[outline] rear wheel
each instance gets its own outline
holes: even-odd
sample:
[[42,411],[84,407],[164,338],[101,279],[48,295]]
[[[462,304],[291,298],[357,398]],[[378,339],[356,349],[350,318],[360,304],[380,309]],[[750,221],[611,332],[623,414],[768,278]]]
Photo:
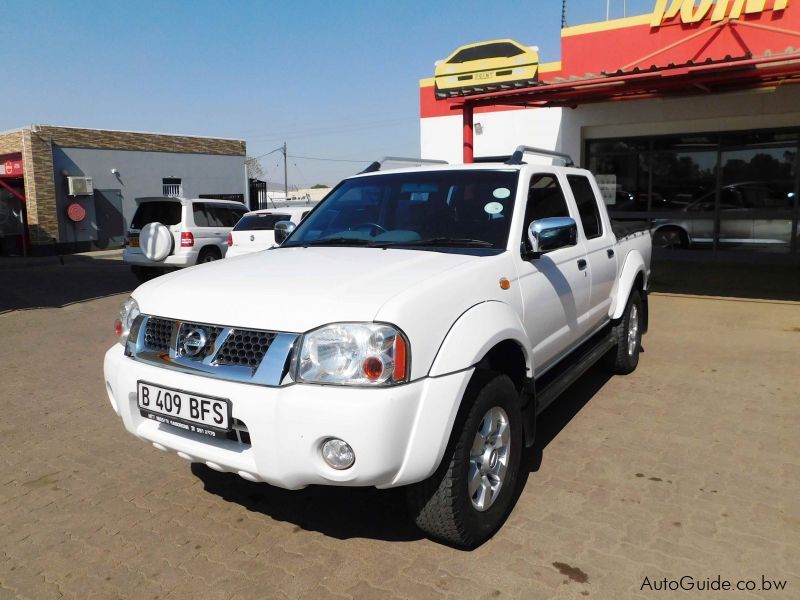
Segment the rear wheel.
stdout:
[[641,345],[642,326],[644,322],[643,305],[639,291],[634,289],[631,293],[624,313],[620,321],[615,327],[614,331],[617,341],[617,346],[608,352],[607,359],[607,366],[616,374],[628,374],[634,371],[638,364]]
[[207,247],[202,249],[198,256],[197,263],[198,264],[206,263],[221,259],[221,254],[218,249],[211,247]]
[[409,504],[417,526],[433,538],[458,547],[475,548],[493,536],[499,529],[509,514],[516,496],[516,485],[523,443],[519,395],[509,376],[488,372],[478,372],[466,393],[441,465],[429,479],[407,488]]
[[689,247],[689,237],[683,229],[676,227],[664,227],[653,233],[653,246],[658,248],[673,249],[685,249]]

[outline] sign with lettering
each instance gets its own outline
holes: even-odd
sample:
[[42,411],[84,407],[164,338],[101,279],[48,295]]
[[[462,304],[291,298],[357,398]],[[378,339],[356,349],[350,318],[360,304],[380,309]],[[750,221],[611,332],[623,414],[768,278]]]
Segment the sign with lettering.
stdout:
[[0,163],[0,177],[21,177],[24,173],[23,161],[20,158],[15,160],[8,160]]
[[696,0],[656,0],[655,6],[650,26],[657,27],[667,21],[679,16],[681,22],[687,24],[697,23],[710,16],[711,22],[717,22],[727,18],[738,18],[745,14],[757,14],[766,10],[781,11],[787,8],[789,0],[715,0],[699,0],[699,4]]

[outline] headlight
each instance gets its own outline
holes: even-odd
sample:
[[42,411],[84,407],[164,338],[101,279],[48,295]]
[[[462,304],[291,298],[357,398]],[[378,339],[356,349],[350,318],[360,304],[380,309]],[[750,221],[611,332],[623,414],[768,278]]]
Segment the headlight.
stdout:
[[115,324],[115,330],[119,338],[119,343],[124,346],[126,343],[132,326],[136,318],[140,313],[137,302],[133,298],[129,298],[120,306],[120,317]]
[[324,326],[304,335],[296,362],[296,380],[301,382],[369,386],[392,385],[408,381],[409,349],[404,335],[397,329],[389,325],[377,323],[341,323]]

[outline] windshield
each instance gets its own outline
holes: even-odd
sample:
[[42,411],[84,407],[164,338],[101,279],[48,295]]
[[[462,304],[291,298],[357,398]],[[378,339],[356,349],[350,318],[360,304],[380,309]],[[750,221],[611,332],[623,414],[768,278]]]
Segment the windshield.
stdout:
[[346,180],[329,195],[297,228],[282,246],[327,245],[434,248],[483,248],[485,253],[497,253],[506,249],[518,178],[516,170],[455,170],[434,172],[383,174]]

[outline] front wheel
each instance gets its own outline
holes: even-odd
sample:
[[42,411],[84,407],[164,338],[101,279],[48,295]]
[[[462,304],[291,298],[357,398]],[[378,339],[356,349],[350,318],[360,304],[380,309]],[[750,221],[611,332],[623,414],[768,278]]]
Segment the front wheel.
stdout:
[[441,465],[430,478],[407,489],[409,504],[417,526],[433,538],[455,546],[470,549],[479,546],[497,532],[509,514],[516,496],[516,485],[523,443],[519,395],[509,376],[492,373],[478,372],[466,393]]

